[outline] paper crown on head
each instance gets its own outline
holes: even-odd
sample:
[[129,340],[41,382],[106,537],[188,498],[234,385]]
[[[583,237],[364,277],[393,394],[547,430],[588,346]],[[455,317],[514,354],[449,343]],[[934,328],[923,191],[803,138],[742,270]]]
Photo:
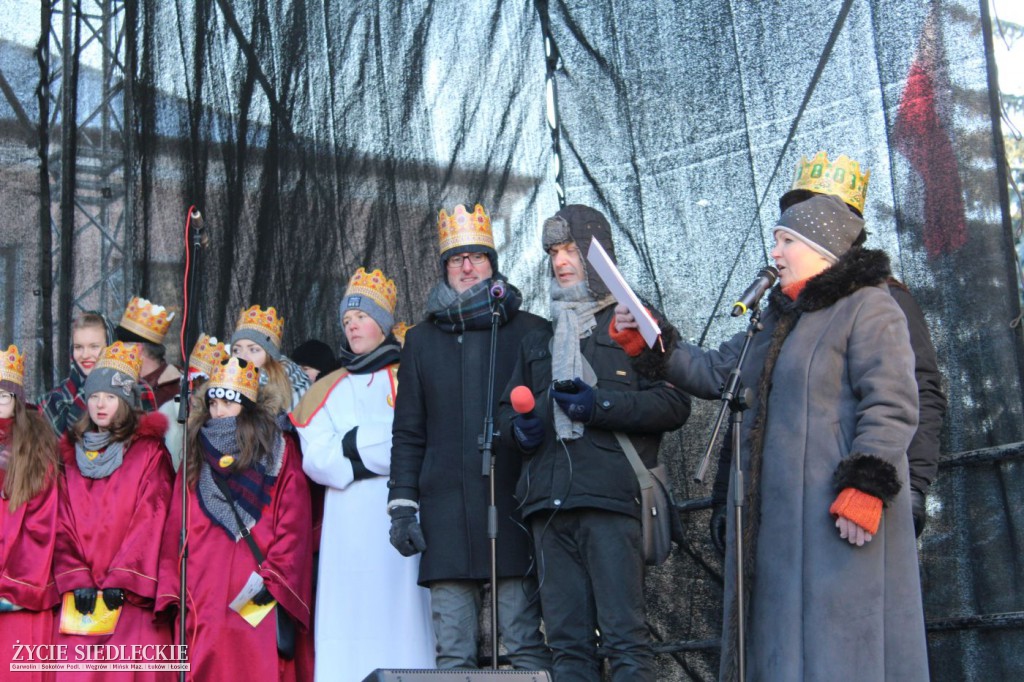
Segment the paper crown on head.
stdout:
[[24,374],[24,357],[15,345],[11,344],[0,357],[0,390],[4,390],[14,394],[23,400],[24,396],[23,384]]
[[248,330],[264,336],[277,348],[280,348],[283,335],[284,317],[279,317],[275,307],[270,307],[264,310],[258,305],[254,305],[241,311],[236,327],[235,332]]
[[450,215],[443,209],[439,211],[437,224],[440,251],[442,255],[449,251],[457,248],[471,246],[484,247],[493,251],[495,248],[490,219],[482,205],[476,204],[472,214],[467,211],[464,205],[459,204],[455,207]]
[[805,155],[798,164],[790,191],[797,190],[804,190],[836,196],[863,215],[870,175],[870,171],[861,172],[860,164],[843,154],[833,161],[829,160],[827,152],[820,151],[809,161]]
[[217,389],[223,389],[227,392],[234,391],[239,393],[253,402],[257,401],[259,386],[259,369],[253,364],[232,356],[214,366],[207,387],[208,393]]
[[399,343],[400,345],[404,346],[406,335],[409,329],[411,329],[413,325],[403,322],[396,322],[392,328],[391,332]]
[[137,382],[140,377],[143,359],[141,344],[130,342],[116,341],[105,348],[93,371],[104,369],[111,369],[127,375]]
[[206,334],[202,334],[195,345],[189,357],[189,372],[190,378],[200,374],[207,377],[211,376],[214,367],[220,364],[222,360],[230,354],[224,343]]
[[145,340],[155,344],[161,344],[167,332],[174,317],[174,313],[168,313],[164,307],[156,305],[145,299],[138,297],[132,297],[119,323],[120,327]]
[[386,311],[393,314],[397,303],[397,288],[393,280],[386,277],[380,269],[376,269],[369,273],[361,266],[352,277],[345,292],[346,300],[351,296],[364,296],[370,299]]

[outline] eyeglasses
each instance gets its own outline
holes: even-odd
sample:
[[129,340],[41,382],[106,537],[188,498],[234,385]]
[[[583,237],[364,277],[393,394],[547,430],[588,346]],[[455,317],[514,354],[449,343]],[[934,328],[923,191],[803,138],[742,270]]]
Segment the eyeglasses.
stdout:
[[488,258],[486,253],[478,253],[463,254],[451,256],[446,259],[446,266],[450,269],[457,269],[462,267],[464,260],[468,260],[472,266],[476,266],[480,265]]
[[14,400],[14,394],[7,392],[0,392],[0,405],[6,405],[10,403]]

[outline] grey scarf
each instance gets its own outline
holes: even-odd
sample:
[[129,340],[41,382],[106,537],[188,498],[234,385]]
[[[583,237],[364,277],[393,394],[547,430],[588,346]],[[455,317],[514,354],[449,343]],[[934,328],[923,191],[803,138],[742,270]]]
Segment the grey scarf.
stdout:
[[[562,288],[554,277],[550,279],[551,312],[554,331],[552,343],[552,380],[571,380],[578,377],[591,386],[596,384],[596,375],[581,353],[580,340],[591,336],[596,325],[595,313],[614,303],[614,298],[609,295],[596,302],[584,281],[569,287]],[[580,438],[584,431],[584,424],[571,421],[560,408],[554,410],[556,434],[560,440],[572,440]]]
[[83,476],[94,479],[101,479],[109,476],[120,467],[123,461],[124,449],[124,441],[110,443],[111,433],[104,431],[88,431],[83,434],[82,439],[75,444],[76,460],[79,469]]

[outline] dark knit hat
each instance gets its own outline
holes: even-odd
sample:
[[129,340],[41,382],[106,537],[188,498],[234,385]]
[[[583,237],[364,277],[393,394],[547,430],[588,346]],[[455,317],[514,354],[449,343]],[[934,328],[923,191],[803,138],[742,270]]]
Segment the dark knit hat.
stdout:
[[542,238],[543,247],[545,251],[558,244],[574,242],[580,250],[586,284],[594,299],[601,299],[611,293],[598,275],[591,276],[587,262],[587,252],[592,240],[597,240],[606,251],[612,262],[616,262],[614,246],[612,241],[610,224],[604,214],[594,208],[584,205],[568,205],[546,220],[543,227]]
[[864,228],[864,220],[848,209],[846,203],[837,197],[830,195],[816,195],[806,200],[791,206],[783,212],[773,232],[781,230],[801,240],[833,264],[849,250]]
[[337,368],[337,361],[333,351],[329,345],[317,339],[310,339],[296,347],[289,356],[297,365],[311,367],[317,370],[322,376]]

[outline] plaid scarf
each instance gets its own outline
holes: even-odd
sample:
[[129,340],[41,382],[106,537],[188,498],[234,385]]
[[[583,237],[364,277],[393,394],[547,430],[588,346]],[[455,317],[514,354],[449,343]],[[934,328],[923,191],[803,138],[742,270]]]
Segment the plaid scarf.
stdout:
[[[468,330],[479,330],[489,328],[491,321],[491,308],[493,299],[488,291],[494,279],[505,279],[497,273],[494,278],[480,282],[460,294],[457,293],[443,281],[438,283],[428,295],[426,319],[444,331],[450,333],[461,333]],[[515,316],[522,303],[522,293],[513,285],[506,285],[507,293],[505,298],[497,302],[496,306],[499,313],[499,326],[503,325]]]
[[40,401],[42,411],[58,436],[61,436],[70,429],[87,410],[87,406],[82,391],[86,377],[77,363],[72,361],[70,374],[62,383],[53,389]]
[[284,449],[284,438],[279,435],[268,461],[257,461],[245,470],[236,470],[232,466],[239,451],[237,440],[236,421],[234,417],[209,420],[200,430],[200,442],[203,452],[203,459],[198,486],[198,500],[201,508],[210,520],[221,527],[237,542],[243,536],[229,502],[225,499],[213,477],[224,482],[231,495],[236,510],[246,529],[250,530],[260,520],[263,509],[272,501],[271,492],[281,471]]

